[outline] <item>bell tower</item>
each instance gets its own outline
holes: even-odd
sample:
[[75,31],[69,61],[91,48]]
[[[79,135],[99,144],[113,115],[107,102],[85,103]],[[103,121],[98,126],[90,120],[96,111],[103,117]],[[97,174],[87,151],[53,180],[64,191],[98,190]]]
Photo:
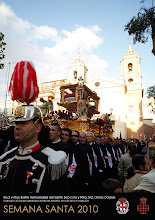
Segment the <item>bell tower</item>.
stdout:
[[75,84],[77,83],[80,76],[82,77],[84,83],[88,82],[87,81],[87,72],[88,70],[80,56],[80,54],[78,50],[78,57],[73,61],[69,67],[69,81],[71,84]]
[[121,66],[122,76],[126,81],[127,84],[127,81],[132,81],[134,77],[141,77],[140,70],[140,57],[136,52],[131,49],[131,44],[129,44],[129,48],[128,52],[124,55],[121,61]]
[[142,80],[142,76],[140,72],[140,57],[136,52],[131,49],[131,44],[129,44],[129,49],[125,55],[123,57],[121,61],[121,69],[122,73],[121,74],[123,81],[124,79],[125,105],[126,124],[127,128],[127,137],[130,138],[139,138],[137,139],[143,138],[143,123],[142,102],[143,95]]

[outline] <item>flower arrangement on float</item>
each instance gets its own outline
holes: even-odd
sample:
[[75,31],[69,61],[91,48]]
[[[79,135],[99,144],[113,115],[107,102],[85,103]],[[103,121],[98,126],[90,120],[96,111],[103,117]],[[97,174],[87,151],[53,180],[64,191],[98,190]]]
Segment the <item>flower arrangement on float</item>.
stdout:
[[55,119],[53,120],[57,119],[58,121],[58,119],[63,120],[76,120],[79,118],[74,115],[73,114],[71,111],[65,110],[59,110],[57,111],[53,111],[47,114],[43,119],[44,120],[50,120]]
[[98,118],[94,121],[95,124],[100,126],[101,127],[103,128],[101,129],[109,130],[107,129],[112,129],[112,124],[110,120],[110,114],[105,113],[107,114],[105,115],[104,119]]

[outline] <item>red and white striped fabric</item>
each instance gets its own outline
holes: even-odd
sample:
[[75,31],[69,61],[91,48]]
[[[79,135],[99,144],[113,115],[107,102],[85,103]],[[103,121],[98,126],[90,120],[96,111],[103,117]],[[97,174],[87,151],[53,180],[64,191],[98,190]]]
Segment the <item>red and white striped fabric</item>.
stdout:
[[9,92],[13,101],[15,100],[17,101],[29,103],[33,102],[38,96],[39,93],[39,89],[37,83],[37,78],[35,69],[33,65],[30,61],[22,61],[18,63],[17,63],[15,67],[10,81]]

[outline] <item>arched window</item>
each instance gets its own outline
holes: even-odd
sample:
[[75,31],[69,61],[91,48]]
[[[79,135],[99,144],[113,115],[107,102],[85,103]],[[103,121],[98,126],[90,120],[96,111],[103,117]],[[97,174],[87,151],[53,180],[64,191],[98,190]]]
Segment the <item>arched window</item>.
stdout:
[[128,108],[128,113],[134,113],[134,105],[129,105]]
[[77,71],[74,71],[74,79],[77,79]]
[[128,72],[132,72],[133,67],[132,63],[129,63],[128,66]]

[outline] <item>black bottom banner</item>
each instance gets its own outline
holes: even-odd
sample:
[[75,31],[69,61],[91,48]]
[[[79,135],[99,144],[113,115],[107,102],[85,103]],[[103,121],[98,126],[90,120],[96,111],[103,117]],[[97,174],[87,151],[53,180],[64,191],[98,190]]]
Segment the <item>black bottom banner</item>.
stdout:
[[130,194],[125,194],[103,195],[42,195],[38,194],[32,195],[34,194],[24,195],[1,195],[0,200],[0,215],[4,217],[8,215],[10,216],[17,215],[42,215],[40,216],[47,215],[76,215],[81,216],[79,215],[108,216],[124,215],[133,216],[141,216],[139,215],[153,216],[155,214],[155,210],[154,206],[155,202],[155,194],[145,193],[132,193]]

